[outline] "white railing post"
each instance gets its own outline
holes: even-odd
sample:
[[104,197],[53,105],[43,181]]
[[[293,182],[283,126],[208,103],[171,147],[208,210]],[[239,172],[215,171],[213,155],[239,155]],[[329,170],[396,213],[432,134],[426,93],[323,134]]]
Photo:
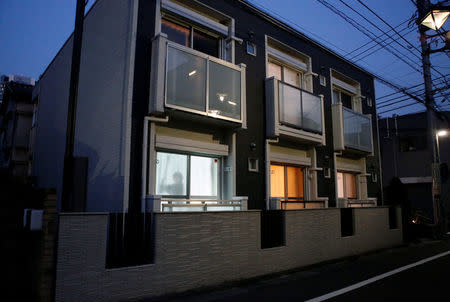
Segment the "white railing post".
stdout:
[[231,199],[233,200],[240,200],[241,202],[241,210],[243,211],[247,211],[248,209],[248,197],[246,196],[236,196]]

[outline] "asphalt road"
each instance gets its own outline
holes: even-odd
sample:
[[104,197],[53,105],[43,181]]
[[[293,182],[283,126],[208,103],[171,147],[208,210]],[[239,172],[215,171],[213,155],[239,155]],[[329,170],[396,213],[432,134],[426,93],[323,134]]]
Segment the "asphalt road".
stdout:
[[[142,300],[147,301],[241,301],[321,301],[318,297],[340,290],[424,259],[450,251],[450,238],[439,241],[424,240],[405,246],[345,259],[338,262],[315,266],[290,273],[247,281],[227,287],[196,291],[152,299]],[[325,301],[378,301],[450,301],[450,254],[413,267],[366,285],[328,299]]]

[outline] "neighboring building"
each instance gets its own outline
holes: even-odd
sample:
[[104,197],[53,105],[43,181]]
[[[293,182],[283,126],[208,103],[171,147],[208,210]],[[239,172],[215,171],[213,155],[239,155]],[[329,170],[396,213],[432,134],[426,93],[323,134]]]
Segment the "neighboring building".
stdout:
[[[426,112],[420,112],[401,116],[395,115],[389,118],[384,118],[379,120],[380,141],[382,159],[383,185],[386,190],[393,177],[398,177],[406,187],[408,197],[414,210],[421,210],[428,218],[433,218],[432,185],[432,167],[433,151],[427,127],[427,123]],[[450,136],[438,137],[439,145],[440,163],[450,164]],[[436,118],[436,130],[449,130],[450,112],[441,112],[441,118]],[[443,182],[443,197],[448,198],[448,184]]]
[[[116,10],[121,4],[98,1],[91,13],[112,9],[117,18],[108,26],[95,16],[86,18],[81,61],[75,144],[75,156],[88,158],[87,185],[87,211],[115,211],[142,209],[146,196],[160,195],[166,198],[231,200],[237,196],[247,196],[249,209],[265,209],[271,203],[275,208],[338,207],[381,204],[378,144],[375,117],[373,76],[295,30],[242,1],[229,2],[165,1],[139,5],[138,23],[128,32],[130,17]],[[34,93],[39,103],[33,173],[39,187],[55,187],[60,197],[65,137],[72,42],[72,36],[65,44],[39,80]],[[158,13],[142,13],[143,9]],[[248,7],[244,14],[241,6]]]
[[[218,1],[168,0],[146,1],[98,0],[85,16],[78,93],[74,154],[77,158],[76,190],[86,196],[84,213],[69,213],[72,209],[60,206],[73,36],[69,38],[43,74],[32,93],[38,104],[35,124],[32,173],[39,188],[57,188],[59,216],[56,279],[56,300],[116,300],[168,293],[253,277],[399,244],[401,240],[401,227],[396,222],[400,212],[381,206],[380,168],[373,76],[369,73],[247,2],[238,0]],[[289,211],[260,211],[269,208]],[[112,267],[137,266],[116,270]]]
[[8,171],[10,175],[24,177],[28,176],[28,155],[30,131],[32,121],[33,105],[31,96],[33,90],[34,80],[21,76],[10,76],[8,77],[2,76],[3,81],[1,89],[3,89],[2,96],[2,101],[0,104],[0,168]]

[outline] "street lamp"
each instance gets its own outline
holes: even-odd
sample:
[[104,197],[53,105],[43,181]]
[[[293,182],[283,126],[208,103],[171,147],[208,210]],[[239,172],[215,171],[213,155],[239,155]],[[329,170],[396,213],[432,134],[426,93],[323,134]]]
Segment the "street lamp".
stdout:
[[421,19],[420,19],[418,23],[431,29],[438,31],[450,15],[450,10],[447,6],[442,8],[433,8]]
[[439,137],[443,137],[448,135],[449,133],[449,131],[445,130],[440,130],[436,131],[436,137],[437,153],[437,163],[440,163],[440,158],[439,141]]

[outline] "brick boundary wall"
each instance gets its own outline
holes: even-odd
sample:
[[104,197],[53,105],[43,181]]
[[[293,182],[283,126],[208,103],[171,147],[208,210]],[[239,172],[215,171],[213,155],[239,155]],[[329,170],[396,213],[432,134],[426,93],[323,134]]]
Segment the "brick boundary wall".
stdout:
[[60,214],[56,288],[56,301],[117,301],[132,298],[155,296],[184,291],[204,286],[212,286],[231,281],[235,281],[296,268],[324,261],[358,254],[374,250],[402,244],[400,209],[396,208],[400,229],[389,229],[388,207],[354,208],[354,236],[341,237],[340,222],[340,209],[335,208],[286,211],[286,237],[285,246],[266,249],[260,249],[260,211],[181,213],[155,213],[155,260],[154,264],[105,270],[105,264],[108,215],[104,213]]

